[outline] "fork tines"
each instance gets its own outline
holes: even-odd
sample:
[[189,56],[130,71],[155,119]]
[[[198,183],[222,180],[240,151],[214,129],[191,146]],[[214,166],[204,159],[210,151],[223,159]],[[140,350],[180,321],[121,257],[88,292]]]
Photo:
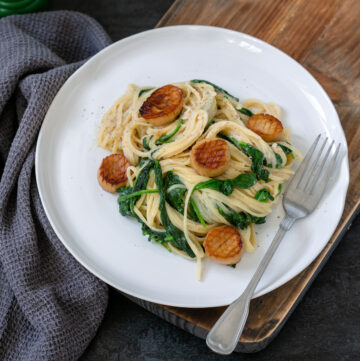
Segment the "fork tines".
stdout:
[[334,140],[330,141],[328,137],[319,134],[315,140],[297,171],[298,179],[294,179],[297,189],[309,194],[313,194],[316,190],[322,192],[332,175],[332,170],[334,169],[340,148],[340,142],[336,147]]

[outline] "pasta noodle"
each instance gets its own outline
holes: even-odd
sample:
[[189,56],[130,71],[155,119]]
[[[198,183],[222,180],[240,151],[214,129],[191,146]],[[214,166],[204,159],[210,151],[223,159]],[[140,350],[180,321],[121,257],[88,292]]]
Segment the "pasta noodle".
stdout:
[[[290,135],[288,130],[284,131],[281,141],[270,143],[264,141],[262,137],[247,127],[249,116],[239,110],[244,108],[254,114],[264,113],[269,114],[281,120],[281,110],[279,105],[274,103],[266,103],[253,99],[248,99],[240,103],[233,97],[206,82],[185,82],[172,84],[181,89],[183,96],[183,105],[181,113],[176,120],[167,125],[156,127],[140,116],[139,110],[143,103],[156,89],[142,88],[132,84],[121,98],[116,101],[103,117],[98,137],[98,145],[114,153],[122,153],[132,165],[127,168],[128,187],[133,187],[143,167],[140,161],[146,159],[159,161],[163,177],[172,172],[181,182],[170,185],[166,190],[166,196],[177,190],[183,195],[183,214],[167,201],[165,207],[170,223],[183,233],[187,243],[197,260],[200,278],[201,260],[207,256],[202,245],[208,232],[213,228],[220,225],[233,225],[226,215],[233,212],[247,216],[250,221],[247,226],[239,229],[246,251],[252,252],[257,248],[254,221],[268,215],[278,200],[281,187],[292,175],[290,153],[296,159],[300,159],[301,155],[296,148],[288,143]],[[230,167],[215,179],[224,180],[233,179],[240,174],[252,173],[254,159],[236,144],[249,144],[264,155],[264,169],[268,175],[267,180],[257,178],[256,184],[244,189],[236,187],[227,195],[215,189],[207,188],[195,190],[196,185],[211,179],[197,173],[190,163],[190,151],[192,146],[201,140],[216,138],[220,136],[226,139],[231,153]],[[159,210],[161,206],[161,192],[141,194],[134,205],[133,211],[139,219],[151,232],[166,233]],[[173,242],[163,242],[170,251],[191,259],[189,253],[175,246]],[[145,190],[158,190],[155,173],[151,170]],[[270,195],[269,200],[262,202],[256,199],[256,195],[264,188]],[[196,204],[205,224],[196,219],[191,208],[192,201]],[[158,144],[158,138],[173,132],[171,141]]]

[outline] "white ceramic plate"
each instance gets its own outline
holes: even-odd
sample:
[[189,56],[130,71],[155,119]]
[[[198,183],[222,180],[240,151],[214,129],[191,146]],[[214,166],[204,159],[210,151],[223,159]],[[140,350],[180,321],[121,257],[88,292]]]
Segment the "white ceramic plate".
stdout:
[[[41,198],[47,215],[57,235],[74,257],[91,272],[112,286],[133,296],[162,304],[185,307],[209,307],[230,304],[244,288],[255,270],[276,231],[283,212],[281,204],[277,206],[265,225],[257,226],[259,246],[254,253],[245,255],[235,269],[208,261],[204,264],[202,281],[196,280],[196,264],[170,253],[162,247],[149,242],[143,237],[138,222],[119,215],[116,197],[101,190],[97,182],[97,169],[107,152],[96,146],[96,137],[102,115],[126,89],[129,83],[160,86],[168,83],[200,78],[214,82],[240,98],[255,98],[280,104],[284,111],[284,123],[291,128],[293,136],[292,143],[305,153],[317,134],[322,132],[346,145],[346,141],[336,112],[326,93],[312,76],[294,60],[275,48],[255,38],[241,33],[213,27],[193,26],[176,26],[147,31],[122,40],[101,51],[71,76],[59,91],[47,113],[38,140],[36,155],[36,176]],[[298,221],[284,239],[257,288],[254,296],[262,295],[282,285],[300,272],[313,261],[329,240],[342,214],[349,177],[347,157],[343,157],[340,174],[314,213],[306,219]]]

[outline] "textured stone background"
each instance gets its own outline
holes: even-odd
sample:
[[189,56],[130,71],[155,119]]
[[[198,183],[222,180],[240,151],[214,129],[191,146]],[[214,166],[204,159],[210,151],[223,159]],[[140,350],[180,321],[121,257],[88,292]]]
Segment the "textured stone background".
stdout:
[[[109,307],[104,321],[92,343],[82,358],[82,361],[149,360],[229,360],[277,361],[288,360],[310,361],[317,360],[360,360],[360,269],[359,262],[360,218],[358,217],[351,230],[344,238],[302,301],[277,337],[265,350],[253,355],[235,354],[225,357],[214,354],[208,349],[203,341],[183,331],[151,314],[113,290],[111,292]],[[69,9],[84,12],[97,19],[108,32],[114,41],[135,33],[152,28],[172,4],[172,0],[137,0],[51,0],[50,9]]]

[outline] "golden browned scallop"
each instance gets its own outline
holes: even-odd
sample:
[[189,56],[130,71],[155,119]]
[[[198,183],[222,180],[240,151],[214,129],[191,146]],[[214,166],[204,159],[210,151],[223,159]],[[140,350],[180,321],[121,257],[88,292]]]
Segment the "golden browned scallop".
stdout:
[[211,177],[215,177],[220,175],[223,173],[229,168],[230,164],[231,155],[229,147],[226,141],[222,139],[216,138],[211,139],[205,139],[196,144],[191,150],[190,157],[191,166],[195,169],[197,173],[203,176]]
[[229,265],[234,264],[239,262],[242,256],[243,248],[243,242],[239,233],[236,228],[229,226],[225,225],[218,227],[214,228],[209,231],[203,244],[206,253],[208,257],[214,260],[219,263]]
[[129,163],[125,156],[121,154],[111,154],[103,159],[98,171],[98,181],[101,187],[106,191],[113,193],[119,188],[125,186],[127,182],[127,176],[126,171],[129,165]]
[[280,140],[283,133],[283,127],[281,121],[275,117],[269,114],[257,114],[250,117],[248,121],[248,127],[253,131],[263,138],[265,141],[270,142]]
[[139,111],[140,115],[145,119],[152,124],[156,126],[160,126],[168,124],[175,120],[180,113],[182,109],[183,105],[183,94],[181,89],[175,86],[171,85],[166,85],[154,91],[145,101],[142,105]]

